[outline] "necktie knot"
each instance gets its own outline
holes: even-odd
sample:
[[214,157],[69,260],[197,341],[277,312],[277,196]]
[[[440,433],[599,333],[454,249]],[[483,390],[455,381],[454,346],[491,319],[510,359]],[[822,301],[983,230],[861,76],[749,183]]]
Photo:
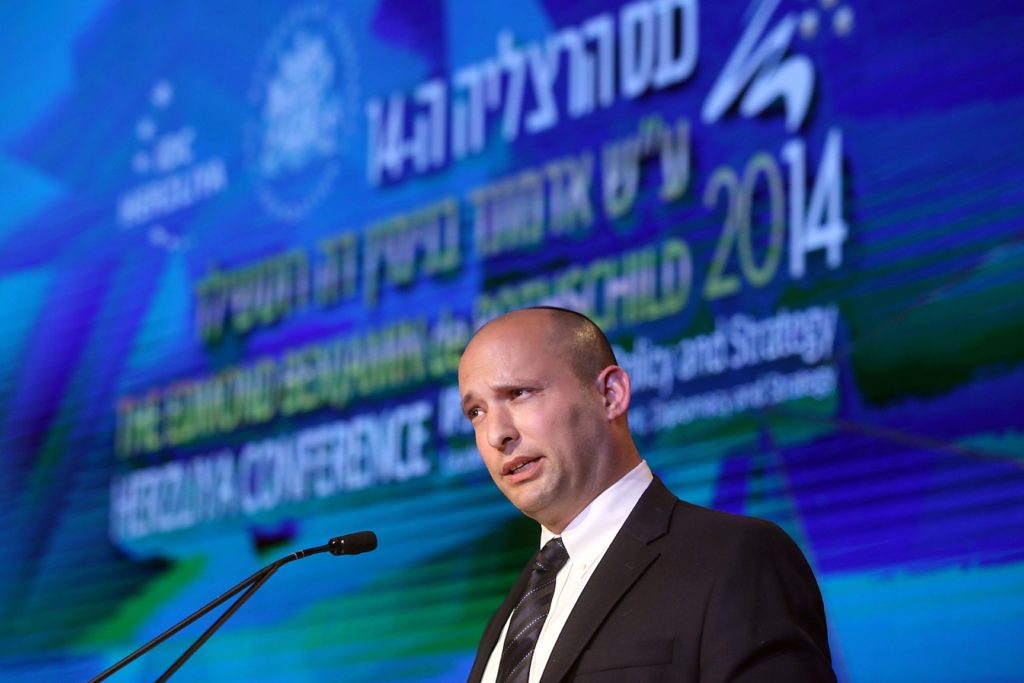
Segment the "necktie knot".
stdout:
[[536,556],[534,564],[534,571],[545,572],[550,571],[556,573],[565,565],[569,558],[569,556],[561,539],[557,537],[549,540]]

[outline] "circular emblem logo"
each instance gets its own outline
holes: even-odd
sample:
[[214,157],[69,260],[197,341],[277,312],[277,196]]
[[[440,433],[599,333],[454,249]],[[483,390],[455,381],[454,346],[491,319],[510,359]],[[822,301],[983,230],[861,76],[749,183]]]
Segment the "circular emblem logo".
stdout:
[[339,173],[340,162],[354,133],[358,113],[359,87],[354,42],[343,21],[321,4],[299,7],[286,17],[273,33],[264,50],[254,76],[249,98],[254,114],[246,124],[245,137],[246,164],[256,180],[256,192],[261,204],[271,215],[281,220],[296,221],[306,216],[327,195]]

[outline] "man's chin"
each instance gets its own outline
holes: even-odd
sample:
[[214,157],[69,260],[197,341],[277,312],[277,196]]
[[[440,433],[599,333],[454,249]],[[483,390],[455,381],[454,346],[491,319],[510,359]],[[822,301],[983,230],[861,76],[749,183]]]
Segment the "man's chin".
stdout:
[[525,515],[544,525],[544,520],[550,516],[553,502],[550,495],[545,495],[545,492],[532,492],[518,491],[508,497],[509,499],[516,508]]

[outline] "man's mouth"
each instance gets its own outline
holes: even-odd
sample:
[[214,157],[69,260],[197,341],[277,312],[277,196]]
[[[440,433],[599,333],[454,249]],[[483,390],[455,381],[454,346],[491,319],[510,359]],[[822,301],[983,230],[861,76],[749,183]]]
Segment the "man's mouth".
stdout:
[[502,475],[509,477],[514,477],[517,475],[528,473],[540,459],[539,457],[530,458],[524,457],[518,457],[506,464],[503,468]]

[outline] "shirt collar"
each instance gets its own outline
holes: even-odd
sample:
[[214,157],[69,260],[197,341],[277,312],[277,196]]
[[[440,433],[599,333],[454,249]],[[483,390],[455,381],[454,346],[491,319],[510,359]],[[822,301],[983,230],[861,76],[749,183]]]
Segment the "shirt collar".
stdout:
[[[604,553],[638,501],[653,479],[653,475],[646,461],[642,462],[604,491],[573,519],[560,536],[571,559],[589,565]],[[557,535],[542,526],[540,543],[542,547]]]

